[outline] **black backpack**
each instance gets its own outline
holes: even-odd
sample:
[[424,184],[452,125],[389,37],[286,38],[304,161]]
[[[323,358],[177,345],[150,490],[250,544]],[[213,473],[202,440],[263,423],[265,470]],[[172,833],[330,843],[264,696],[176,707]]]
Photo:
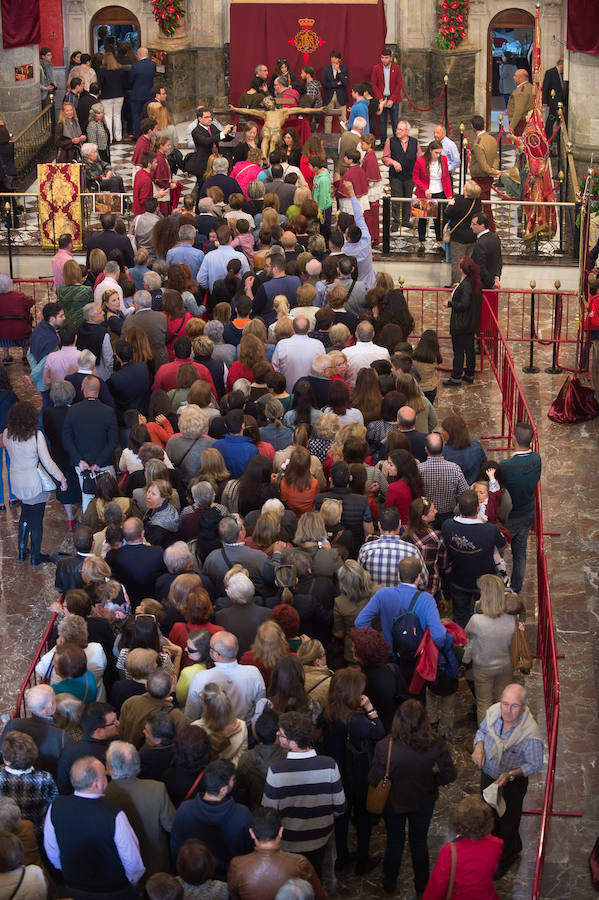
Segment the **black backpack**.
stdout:
[[417,650],[424,633],[420,620],[414,611],[417,600],[422,591],[416,590],[406,611],[401,613],[393,620],[391,632],[392,638],[392,651],[396,658],[413,662]]
[[175,175],[178,170],[184,171],[184,159],[181,151],[177,148],[173,148],[167,156],[168,163],[171,170],[171,175]]

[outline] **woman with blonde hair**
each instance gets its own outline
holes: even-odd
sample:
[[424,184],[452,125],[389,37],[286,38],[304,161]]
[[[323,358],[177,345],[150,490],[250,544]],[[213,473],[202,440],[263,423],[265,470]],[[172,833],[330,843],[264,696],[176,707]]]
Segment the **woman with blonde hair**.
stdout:
[[248,739],[246,723],[234,715],[230,697],[220,684],[213,682],[208,682],[201,691],[202,717],[191,724],[202,727],[210,738],[213,754],[213,758],[230,760],[236,767],[241,755],[248,748]]
[[215,498],[218,503],[222,495],[223,490],[231,477],[230,473],[226,466],[223,456],[218,449],[210,447],[201,452],[200,462],[200,466],[197,472],[197,477],[212,481],[216,484],[216,494]]
[[510,653],[510,648],[515,629],[519,624],[516,618],[506,612],[505,586],[500,576],[487,574],[480,577],[477,582],[480,593],[480,613],[473,613],[465,628],[468,640],[463,660],[472,663],[477,706],[477,722],[482,722],[488,708],[494,703],[499,701],[504,690],[513,680],[513,669]]
[[263,677],[267,691],[269,686],[272,671],[278,661],[289,654],[289,647],[282,628],[275,622],[271,620],[267,620],[258,627],[255,638],[250,649],[243,654],[238,662],[243,665],[253,665],[257,667]]
[[313,510],[315,498],[319,492],[319,486],[317,480],[311,474],[311,455],[305,447],[297,446],[292,453],[280,484],[281,498],[285,505],[299,517],[304,513]]
[[99,248],[94,248],[89,252],[88,273],[84,283],[85,283],[94,289],[96,280],[101,273],[103,273],[107,261],[107,257],[103,250]]
[[355,422],[350,422],[340,426],[335,435],[335,437],[325,457],[323,466],[325,477],[329,478],[332,466],[335,462],[344,460],[344,444],[351,438],[357,438],[364,441],[366,434],[366,426]]
[[173,465],[181,470],[184,477],[188,480],[193,477],[201,466],[202,453],[212,445],[213,439],[206,435],[208,423],[206,417],[199,407],[188,405],[180,410],[178,420],[181,435],[170,438],[167,444],[166,452]]
[[147,111],[147,117],[156,119],[157,125],[157,129],[156,138],[159,140],[166,137],[172,144],[172,146],[176,146],[178,141],[177,131],[171,120],[167,107],[161,103],[155,101],[148,103]]
[[94,614],[112,620],[116,618],[116,613],[120,618],[129,614],[130,608],[129,599],[125,588],[112,577],[111,569],[104,559],[94,555],[85,558],[81,569],[81,579],[85,589],[91,598],[94,610]]
[[332,548],[329,542],[325,522],[321,512],[310,511],[305,513],[299,518],[294,538],[294,546],[305,553],[310,559],[311,574],[315,577],[320,576],[330,578],[334,577],[337,570],[343,563],[343,559],[336,548]]
[[306,693],[316,701],[324,709],[327,703],[331,677],[333,673],[327,666],[326,650],[320,640],[310,639],[302,642],[297,652],[297,657],[304,668],[305,686]]
[[122,138],[121,112],[126,89],[128,85],[128,72],[119,63],[111,50],[105,50],[102,59],[102,65],[98,72],[98,79],[101,90],[102,102],[105,108],[106,116],[106,123],[110,136],[111,143],[121,142]]
[[77,161],[79,157],[79,147],[88,139],[82,132],[72,103],[67,102],[63,104],[54,132],[54,143],[57,151],[56,158],[57,163],[68,163]]
[[347,559],[337,571],[337,576],[340,592],[334,599],[333,621],[333,636],[344,641],[344,659],[349,664],[356,664],[350,634],[354,626],[354,621],[359,613],[372,597],[379,587],[373,583],[369,574],[354,559]]
[[290,308],[288,298],[283,294],[277,294],[273,300],[273,308],[276,315],[276,320],[268,327],[268,337],[269,341],[275,341],[275,328],[276,324],[280,319],[288,317]]
[[436,411],[428,399],[422,395],[418,386],[411,374],[401,373],[397,376],[396,383],[397,390],[405,395],[406,399],[406,405],[413,409],[416,415],[415,425],[414,426],[416,430],[428,434],[434,430],[438,423],[438,419]]
[[254,527],[251,537],[247,537],[245,541],[246,545],[266,553],[267,556],[272,557],[273,549],[275,543],[280,540],[280,533],[281,519],[275,512],[268,512],[266,513],[261,513]]

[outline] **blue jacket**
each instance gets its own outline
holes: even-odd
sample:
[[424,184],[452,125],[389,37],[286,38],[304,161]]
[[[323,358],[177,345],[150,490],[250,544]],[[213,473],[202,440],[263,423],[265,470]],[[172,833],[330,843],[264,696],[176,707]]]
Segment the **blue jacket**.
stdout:
[[203,841],[215,856],[216,864],[215,878],[226,880],[228,866],[233,857],[251,853],[253,849],[253,842],[249,833],[254,818],[247,807],[228,798],[221,802],[207,802],[198,796],[181,804],[174,819],[171,835],[171,856],[174,862],[181,846],[188,838],[195,838]]
[[[389,587],[378,590],[358,615],[355,621],[356,628],[369,627],[376,616],[380,617],[381,626],[385,639],[391,648],[393,644],[392,635],[392,626],[394,621],[399,615],[407,610],[416,589],[412,584],[401,583],[396,587]],[[415,604],[414,611],[420,621],[423,631],[429,626],[431,636],[438,647],[443,646],[447,632],[440,619],[438,609],[434,598],[430,593],[422,591]]]
[[156,64],[148,58],[139,60],[132,65],[130,76],[131,95],[132,99],[139,100],[147,100],[152,97],[153,91],[154,78],[156,71]]
[[250,438],[243,435],[233,435],[227,434],[223,439],[214,442],[213,447],[221,452],[228,470],[233,478],[239,478],[243,473],[251,457],[258,453],[257,447]]

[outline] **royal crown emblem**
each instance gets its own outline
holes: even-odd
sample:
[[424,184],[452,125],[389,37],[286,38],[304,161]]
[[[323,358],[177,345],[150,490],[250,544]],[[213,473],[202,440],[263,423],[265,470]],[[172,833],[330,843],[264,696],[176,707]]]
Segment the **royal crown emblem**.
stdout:
[[298,19],[298,23],[301,30],[296,33],[294,37],[287,42],[293,45],[304,57],[304,64],[308,64],[309,55],[317,50],[317,49],[326,42],[317,35],[311,28],[315,23],[315,19],[307,17]]

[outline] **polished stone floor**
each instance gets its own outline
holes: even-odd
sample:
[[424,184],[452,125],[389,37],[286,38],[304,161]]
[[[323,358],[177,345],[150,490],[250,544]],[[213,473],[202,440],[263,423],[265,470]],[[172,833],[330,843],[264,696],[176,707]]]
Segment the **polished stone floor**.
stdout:
[[[543,461],[543,489],[545,532],[560,532],[545,538],[560,659],[561,711],[554,808],[560,812],[582,812],[582,817],[554,817],[551,822],[541,898],[581,900],[595,896],[589,880],[587,859],[599,830],[599,769],[597,762],[599,743],[599,614],[596,594],[599,588],[598,517],[599,486],[594,481],[599,420],[571,427],[558,426],[547,419],[547,411],[566,375],[548,375],[543,370],[550,362],[550,348],[536,350],[540,374],[521,374],[527,347],[516,344],[516,367],[539,431]],[[26,672],[35,647],[49,619],[48,607],[55,596],[53,585],[54,569],[50,564],[34,570],[16,561],[16,528],[19,510],[0,512],[0,652],[3,663],[0,684],[0,712],[12,712],[17,688]],[[459,771],[458,782],[442,790],[429,835],[432,863],[442,843],[449,838],[448,812],[463,795],[477,789],[478,774],[470,759],[473,725],[466,719],[470,706],[467,694],[458,694],[452,751]],[[453,408],[463,411],[475,436],[498,434],[501,428],[500,397],[488,365],[473,387],[453,389],[440,388],[437,404],[440,419]],[[530,898],[540,820],[538,815],[525,815],[521,829],[525,848],[521,860],[497,886],[501,898]],[[63,509],[53,500],[45,513],[44,551],[51,552],[70,546]],[[361,880],[350,875],[339,880],[334,895],[345,898],[380,896],[380,868]],[[535,542],[529,539],[529,565],[522,596],[526,600],[528,637],[534,644],[536,619]],[[527,681],[531,707],[544,731],[542,679],[538,661]],[[413,893],[408,849],[405,850],[397,898],[410,898]],[[544,774],[531,779],[525,807],[538,810],[542,802]],[[25,397],[20,364],[9,367],[16,392]],[[374,832],[372,852],[381,852],[385,845],[382,827]],[[502,442],[488,441],[486,445],[494,449]]]

